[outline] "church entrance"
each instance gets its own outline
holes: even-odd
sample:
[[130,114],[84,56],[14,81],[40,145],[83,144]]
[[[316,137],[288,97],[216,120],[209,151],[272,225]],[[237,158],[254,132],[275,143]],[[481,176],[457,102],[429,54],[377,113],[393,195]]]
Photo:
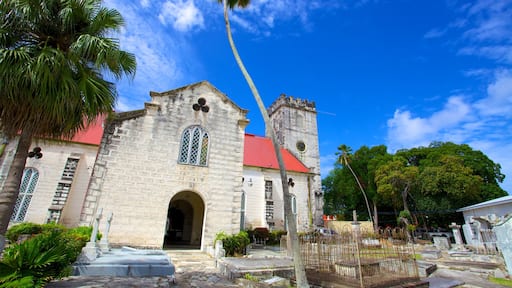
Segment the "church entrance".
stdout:
[[183,192],[180,192],[171,199],[167,213],[166,228],[164,239],[164,248],[200,248],[202,235],[204,212],[205,209],[203,199],[197,194],[190,191]]

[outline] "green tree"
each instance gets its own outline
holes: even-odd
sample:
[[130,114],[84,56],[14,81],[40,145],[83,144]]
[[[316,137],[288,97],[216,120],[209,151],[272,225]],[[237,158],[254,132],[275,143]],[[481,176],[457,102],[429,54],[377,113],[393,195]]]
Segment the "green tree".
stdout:
[[368,199],[368,198],[359,178],[356,174],[352,168],[350,164],[350,158],[352,149],[348,146],[344,144],[343,144],[338,147],[339,152],[337,152],[338,158],[338,162],[342,164],[343,166],[347,167],[353,176],[364,198],[368,214],[371,220],[375,230],[377,230],[377,229],[374,218],[373,219]]
[[[353,188],[356,184],[354,178],[347,169],[342,169],[341,167],[337,167],[330,171],[329,175],[322,180],[322,187],[324,194],[324,204],[323,208],[324,214],[342,216],[339,218],[349,218],[353,210],[358,210],[358,206],[360,197],[360,191],[357,194],[353,193]],[[356,197],[352,196],[356,195]]]
[[232,36],[229,18],[229,11],[236,7],[241,8],[245,8],[250,4],[250,0],[218,0],[218,3],[222,3],[226,30],[229,43],[235,59],[254,97],[264,121],[269,135],[272,141],[280,169],[280,173],[284,199],[284,210],[287,223],[288,231],[292,249],[297,287],[309,287],[301,255],[297,232],[296,219],[291,207],[291,196],[289,192],[288,181],[286,170],[274,129],[272,127],[267,111],[260,95],[238,52]]
[[392,160],[380,166],[375,173],[375,181],[377,185],[377,190],[385,199],[389,199],[396,206],[401,202],[403,210],[410,212],[407,199],[417,182],[419,171],[418,167],[412,166],[407,166],[407,162],[405,158],[396,155]]
[[[471,168],[464,166],[464,162],[460,157],[449,155],[443,155],[435,162],[431,162],[429,166],[423,167],[418,179],[421,184],[421,194],[423,199],[418,203],[419,210],[429,210],[433,207],[440,208],[444,210],[452,210],[481,201],[480,192],[482,178],[478,175],[474,175]],[[430,206],[433,202],[436,206]],[[428,206],[424,204],[428,202]]]
[[477,175],[481,177],[479,197],[473,200],[473,203],[490,200],[507,195],[507,192],[502,189],[499,185],[505,179],[505,175],[501,173],[501,168],[500,164],[495,163],[482,152],[477,150],[473,150],[468,144],[455,144],[451,142],[433,142],[427,147],[422,147],[399,151],[396,154],[407,158],[409,165],[421,167],[431,166],[439,162],[442,156],[449,155],[459,157],[462,161],[462,165],[471,169],[473,175]]
[[6,135],[11,138],[19,135],[18,146],[3,189],[0,195],[0,249],[3,249],[4,237],[18,194],[20,182],[31,142],[34,137],[61,137],[70,138],[78,131],[96,119],[98,115],[110,113],[113,109],[117,96],[115,84],[105,79],[102,74],[108,73],[111,78],[118,79],[125,75],[133,77],[136,67],[135,56],[120,49],[118,41],[109,36],[124,25],[124,20],[118,11],[101,7],[101,0],[10,0],[0,2],[0,90],[2,94],[0,98],[0,118],[1,128]]

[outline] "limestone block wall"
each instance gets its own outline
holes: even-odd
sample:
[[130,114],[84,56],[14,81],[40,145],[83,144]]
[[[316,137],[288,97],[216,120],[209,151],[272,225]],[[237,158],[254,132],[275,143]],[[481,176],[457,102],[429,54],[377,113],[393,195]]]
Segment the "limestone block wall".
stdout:
[[[109,235],[110,242],[114,245],[125,245],[149,247],[162,247],[169,203],[177,193],[185,191],[199,195],[204,202],[205,211],[201,246],[211,245],[216,233],[223,231],[227,233],[238,233],[240,214],[240,200],[242,189],[242,169],[244,129],[248,121],[245,116],[247,111],[239,108],[224,95],[205,81],[192,85],[162,93],[151,93],[152,101],[142,110],[119,114],[119,119],[106,129],[105,133],[82,215],[83,224],[90,223],[98,208],[102,207],[105,214],[114,213]],[[178,155],[183,131],[192,125],[199,125],[209,133],[209,148],[208,163],[207,167],[178,164]],[[209,108],[208,113],[193,110],[192,106],[197,103],[199,98],[204,98]]]
[[[321,185],[320,166],[319,137],[318,132],[316,106],[314,102],[282,94],[270,107],[268,110],[273,127],[281,144],[305,164],[311,171],[314,175],[310,180],[310,198],[315,200],[311,208],[315,224],[322,225],[323,201]],[[305,151],[300,151],[296,145],[301,140],[305,145]]]

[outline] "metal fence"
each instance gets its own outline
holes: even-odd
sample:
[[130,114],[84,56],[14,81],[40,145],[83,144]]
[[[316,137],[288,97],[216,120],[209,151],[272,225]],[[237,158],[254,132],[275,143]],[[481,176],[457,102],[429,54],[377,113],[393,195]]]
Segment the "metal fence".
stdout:
[[315,233],[300,235],[301,249],[302,258],[304,262],[308,279],[311,284],[323,287],[343,287],[339,285],[351,287],[389,287],[395,285],[419,280],[418,269],[413,245],[403,240],[408,238],[403,230],[395,231],[394,235],[377,234],[372,231],[359,231],[346,231],[334,235],[326,236]]

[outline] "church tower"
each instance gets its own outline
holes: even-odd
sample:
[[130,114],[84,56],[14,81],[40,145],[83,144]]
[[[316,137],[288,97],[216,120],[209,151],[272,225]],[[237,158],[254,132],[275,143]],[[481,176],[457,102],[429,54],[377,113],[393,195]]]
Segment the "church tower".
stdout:
[[314,225],[323,225],[322,219],[323,211],[323,202],[321,186],[320,167],[320,158],[318,138],[317,115],[315,103],[310,101],[281,94],[279,98],[269,107],[267,111],[280,145],[289,150],[309,168],[312,174],[309,181],[309,197],[311,205],[312,220]]

